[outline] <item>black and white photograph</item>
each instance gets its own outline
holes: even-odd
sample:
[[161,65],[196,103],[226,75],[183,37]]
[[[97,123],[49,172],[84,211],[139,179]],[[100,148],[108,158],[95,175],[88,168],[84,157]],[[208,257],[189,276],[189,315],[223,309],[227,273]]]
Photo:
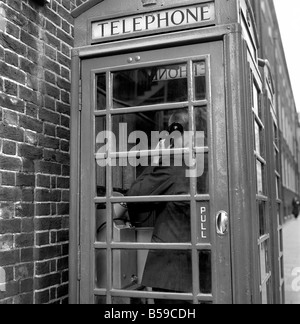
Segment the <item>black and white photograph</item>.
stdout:
[[300,1],[293,0],[0,0],[0,305],[25,304],[98,305],[98,320],[201,320],[202,305],[241,305],[300,304],[300,64],[297,41],[300,30]]

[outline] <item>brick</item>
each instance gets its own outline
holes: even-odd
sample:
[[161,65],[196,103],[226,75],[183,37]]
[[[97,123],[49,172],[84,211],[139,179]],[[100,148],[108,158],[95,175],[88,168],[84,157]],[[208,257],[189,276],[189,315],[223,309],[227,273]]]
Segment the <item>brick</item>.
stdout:
[[28,102],[30,102],[37,105],[38,103],[38,96],[36,91],[34,91],[31,89],[21,86],[19,86],[19,97],[25,101]]
[[48,18],[51,22],[60,27],[61,23],[61,17],[57,14],[51,10],[46,10],[44,13],[46,18]]
[[60,68],[59,64],[55,61],[48,59],[50,58],[44,57],[43,63],[43,67],[48,70],[53,72],[57,74],[60,74]]
[[23,128],[31,130],[38,133],[42,133],[43,131],[43,123],[40,121],[33,118],[28,117],[23,115],[20,115],[19,120],[19,126]]
[[33,188],[29,188],[23,187],[22,190],[22,201],[25,202],[33,202],[34,200],[34,190]]
[[58,124],[60,120],[60,115],[57,113],[50,111],[46,109],[41,108],[39,112],[39,116],[40,120],[55,124]]
[[[71,61],[70,57],[65,56],[58,52],[57,54],[57,58],[58,62],[64,66],[65,67],[69,69],[71,68]],[[63,88],[64,89],[68,91],[70,91],[70,85],[69,85],[66,83]]]
[[20,233],[21,231],[21,220],[19,219],[11,219],[7,220],[0,220],[0,234],[8,234]]
[[[3,235],[0,235],[0,251],[7,251],[12,250],[14,242],[14,238],[12,234],[7,234]],[[1,220],[0,223],[1,225]]]
[[19,283],[15,281],[11,281],[11,282],[6,283],[6,291],[4,292],[0,292],[0,297],[1,299],[5,299],[9,297],[15,296],[19,291]]
[[63,141],[62,139],[61,144],[61,150],[65,152],[69,152],[70,148],[70,143],[67,141]]
[[14,171],[20,171],[22,167],[22,163],[21,159],[13,157],[4,156],[0,156],[0,168],[1,170]]
[[[59,243],[64,242],[68,242],[69,240],[69,230],[64,230],[62,231],[58,231],[57,234],[57,242]],[[66,267],[64,269],[68,268],[67,267],[67,264]],[[63,269],[58,269],[61,270]]]
[[23,166],[21,171],[25,173],[31,173],[35,171],[35,167],[34,162],[33,160],[25,159],[27,158],[22,158],[23,164]]
[[2,33],[0,33],[0,45],[4,46],[3,47],[8,49],[17,54],[22,56],[26,56],[26,46],[22,43],[6,34]]
[[45,289],[45,288],[58,285],[59,284],[60,284],[61,279],[61,275],[57,273],[56,274],[52,274],[42,277],[36,278],[36,289],[39,290]]
[[8,141],[3,141],[3,153],[7,155],[12,155],[12,156],[16,155],[16,143]]
[[[20,295],[16,297],[14,302],[15,304],[26,305],[32,305],[33,303],[33,295],[32,288],[29,293],[25,293]],[[21,285],[21,289],[22,291],[22,287]]]
[[15,186],[16,184],[16,176],[14,172],[1,172],[0,179],[0,185],[3,186]]
[[0,138],[3,138],[8,139],[13,141],[22,142],[24,138],[24,131],[16,127],[12,127],[7,125],[1,124],[0,125]]
[[40,67],[36,64],[32,62],[31,61],[21,57],[20,60],[20,68],[25,72],[31,75],[36,75],[40,73]]
[[16,265],[15,268],[15,279],[16,281],[23,280],[28,278],[32,278],[34,274],[34,267],[33,263],[28,263],[26,264]]
[[47,148],[55,149],[59,149],[59,139],[42,135],[40,135],[39,138],[39,146],[41,146]]
[[27,234],[21,233],[23,234],[16,235],[15,240],[16,248],[30,247],[34,245],[34,238],[33,234]]
[[51,207],[50,203],[42,203],[40,204],[36,204],[36,216],[50,216],[51,208]]
[[[22,219],[21,223],[22,229],[21,227],[22,233],[33,233],[34,231],[34,222],[32,218],[25,218],[23,219]],[[33,213],[32,216],[30,217],[33,217]]]
[[38,111],[39,109],[38,105],[35,105],[29,102],[27,102],[26,105],[26,116],[34,118],[36,121],[38,118]]
[[48,274],[50,273],[50,261],[46,261],[42,262],[37,262],[35,266],[36,275],[38,276]]
[[17,84],[8,80],[6,80],[5,79],[4,84],[5,93],[9,95],[16,96],[17,96],[18,91],[18,87]]
[[50,174],[61,175],[62,171],[61,169],[61,165],[56,163],[51,162],[39,161],[35,163],[36,171],[37,172],[45,174]]
[[44,96],[44,104],[45,108],[50,109],[50,110],[55,111],[56,108],[55,99],[48,96]]
[[23,43],[36,50],[40,49],[39,48],[39,41],[24,30],[21,30],[21,36],[20,38]]
[[56,85],[56,75],[53,73],[49,71],[45,71],[45,81],[53,84]]
[[14,217],[15,213],[15,207],[14,203],[8,202],[10,203],[4,202],[6,203],[0,202],[0,220],[3,219],[12,219]]
[[35,302],[38,304],[45,304],[49,302],[50,300],[50,291],[48,288],[47,290],[41,291],[39,291],[35,292]]
[[57,137],[62,138],[60,139],[70,140],[70,131],[71,130],[67,129],[61,127],[57,127]]
[[[0,251],[0,266],[5,266],[17,264],[20,262],[20,255],[19,250],[15,250],[11,251]],[[8,290],[8,287],[7,288]]]
[[30,145],[24,144],[19,144],[18,149],[19,156],[29,160],[40,160],[42,157],[43,156],[43,152],[42,148],[38,148]]
[[43,175],[39,174],[38,176],[37,174],[37,187],[48,188],[50,188],[51,187],[50,182],[50,176]]
[[58,112],[65,115],[70,116],[70,105],[65,104],[60,102],[57,102],[57,112]]
[[49,232],[44,232],[40,233],[37,233],[36,236],[36,245],[39,246],[44,246],[49,245],[50,242],[49,237]]
[[55,37],[49,33],[47,32],[45,32],[43,36],[43,38],[44,42],[48,44],[54,48],[59,50],[60,48],[61,41],[56,37]]
[[16,217],[33,217],[34,215],[34,204],[29,204],[31,203],[25,204],[23,203],[16,206]]
[[18,118],[18,114],[16,112],[8,110],[4,110],[3,113],[3,123],[8,126],[18,126],[19,124]]
[[16,176],[16,184],[17,186],[28,187],[34,187],[35,185],[35,175],[32,175],[19,173]]
[[1,74],[2,76],[14,81],[19,82],[17,83],[25,84],[26,76],[24,72],[19,69],[16,68],[6,64],[6,63],[0,61],[0,68]]
[[42,55],[38,52],[40,51],[37,51],[31,48],[28,48],[27,59],[32,62],[36,64],[38,64],[40,60],[40,55]]
[[24,113],[25,107],[25,103],[22,101],[13,97],[3,94],[0,93],[0,107],[6,108],[8,109],[22,113]]
[[62,114],[61,119],[61,126],[68,128],[70,127],[70,118],[67,116],[63,116]]
[[45,135],[52,136],[50,137],[55,137],[56,135],[56,129],[55,125],[45,123],[44,126],[44,131]]
[[31,262],[34,261],[34,249],[32,248],[24,248],[20,250],[21,252],[21,262],[23,263],[27,262]]
[[20,37],[20,28],[17,26],[13,24],[8,21],[7,22],[6,29],[6,33],[9,35],[13,36],[14,38],[19,39]]
[[42,89],[42,93],[51,97],[59,100],[60,98],[60,89],[57,87],[48,83],[43,83]]
[[61,298],[68,295],[68,284],[64,284],[66,285],[62,285],[57,288],[57,298]]
[[5,54],[5,62],[10,65],[12,65],[16,67],[18,67],[19,63],[19,60],[18,55],[9,51],[6,51]]
[[66,92],[62,90],[61,93],[61,98],[62,102],[69,105],[70,103],[70,93],[68,92]]
[[57,188],[68,189],[70,185],[70,181],[69,178],[65,178],[59,177],[57,179]]
[[[36,248],[36,253],[37,261],[47,260],[55,258],[61,256],[61,246],[55,245],[53,246],[48,246],[44,247]],[[37,289],[41,289],[45,287],[37,287]]]
[[35,219],[35,227],[37,231],[44,231],[57,230],[61,229],[62,225],[62,218],[60,217],[42,217],[44,218]]

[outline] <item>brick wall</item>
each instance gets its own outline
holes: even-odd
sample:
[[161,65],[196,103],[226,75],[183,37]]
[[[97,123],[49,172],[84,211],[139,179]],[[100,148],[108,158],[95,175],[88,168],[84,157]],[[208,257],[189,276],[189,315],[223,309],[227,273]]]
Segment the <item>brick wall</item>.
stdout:
[[68,254],[69,190],[70,90],[70,52],[73,45],[73,21],[69,12],[85,0],[52,0],[48,6],[39,5],[37,0],[0,0],[0,303],[66,303],[68,299]]

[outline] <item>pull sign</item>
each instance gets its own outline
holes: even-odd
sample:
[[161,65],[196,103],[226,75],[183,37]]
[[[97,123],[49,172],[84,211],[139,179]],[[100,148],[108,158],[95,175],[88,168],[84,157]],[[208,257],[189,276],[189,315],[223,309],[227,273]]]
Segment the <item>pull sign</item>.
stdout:
[[109,20],[93,21],[91,26],[92,36],[92,42],[99,42],[114,38],[131,36],[134,34],[148,34],[168,31],[174,29],[176,30],[188,27],[193,27],[213,24],[215,20],[215,2],[209,2],[204,4],[197,4],[187,7],[183,7],[161,11],[153,12],[148,12],[143,14],[117,18]]
[[202,203],[198,203],[199,217],[199,226],[198,224],[199,232],[199,237],[198,239],[199,243],[203,244],[207,244],[211,243],[210,240],[210,216],[209,203],[207,202],[200,202]]

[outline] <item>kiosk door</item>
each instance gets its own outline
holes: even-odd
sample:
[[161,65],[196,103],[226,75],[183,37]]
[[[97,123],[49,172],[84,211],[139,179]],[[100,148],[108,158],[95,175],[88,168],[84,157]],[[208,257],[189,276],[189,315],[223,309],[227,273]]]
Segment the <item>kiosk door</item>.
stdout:
[[222,41],[218,42],[95,58],[83,61],[82,68],[81,172],[81,202],[80,229],[81,263],[80,302],[102,304],[135,303],[232,303],[232,291],[230,249],[230,222],[228,182],[224,64],[223,46]]

